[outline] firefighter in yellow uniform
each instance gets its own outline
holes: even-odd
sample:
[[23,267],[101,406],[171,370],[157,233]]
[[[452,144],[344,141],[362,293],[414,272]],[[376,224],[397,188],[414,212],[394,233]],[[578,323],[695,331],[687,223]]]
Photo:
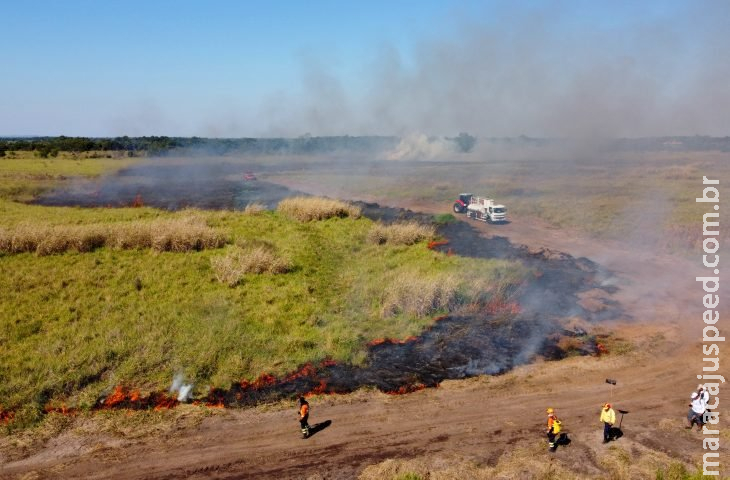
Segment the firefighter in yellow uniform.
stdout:
[[600,420],[604,425],[604,437],[603,444],[608,443],[611,439],[611,429],[615,423],[615,413],[610,402],[603,405],[600,416]]
[[554,412],[553,408],[549,407],[546,411],[548,415],[547,422],[547,434],[549,445],[549,450],[553,452],[557,449],[557,445],[556,441],[557,435],[561,429],[561,423]]

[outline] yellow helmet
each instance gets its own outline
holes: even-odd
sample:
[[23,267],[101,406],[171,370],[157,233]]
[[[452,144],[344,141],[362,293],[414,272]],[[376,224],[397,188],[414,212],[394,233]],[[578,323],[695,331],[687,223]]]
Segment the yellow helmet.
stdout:
[[548,407],[546,411],[549,415],[550,414],[554,412],[554,409],[551,407]]

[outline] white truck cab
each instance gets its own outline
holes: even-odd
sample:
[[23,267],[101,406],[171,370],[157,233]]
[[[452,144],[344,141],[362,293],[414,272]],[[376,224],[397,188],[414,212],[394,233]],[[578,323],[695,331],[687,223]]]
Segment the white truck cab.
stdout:
[[502,222],[506,221],[506,215],[507,211],[505,206],[500,204],[496,204],[493,199],[487,198],[485,197],[473,196],[467,208],[467,215],[469,218],[481,220],[488,222]]

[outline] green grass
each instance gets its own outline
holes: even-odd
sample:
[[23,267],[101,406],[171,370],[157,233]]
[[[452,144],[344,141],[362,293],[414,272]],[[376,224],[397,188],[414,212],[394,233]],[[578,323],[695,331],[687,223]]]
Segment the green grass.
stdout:
[[[224,234],[237,246],[184,253],[159,252],[148,249],[120,250],[104,247],[86,253],[68,252],[46,256],[27,253],[0,255],[0,397],[3,409],[16,411],[14,424],[19,427],[36,423],[48,401],[87,408],[118,383],[146,391],[166,390],[178,371],[196,384],[196,394],[205,394],[209,386],[228,387],[231,382],[254,378],[264,372],[282,375],[306,362],[330,358],[342,362],[363,362],[368,341],[384,337],[402,338],[419,333],[447,308],[439,302],[422,311],[398,307],[399,297],[391,295],[391,286],[398,280],[413,278],[439,285],[448,277],[454,279],[451,300],[454,305],[470,302],[472,294],[501,295],[508,284],[520,282],[526,272],[514,263],[460,258],[428,250],[425,239],[413,245],[375,245],[366,240],[374,222],[364,218],[337,218],[303,223],[276,212],[253,214],[225,212],[196,212],[211,227]],[[103,209],[55,208],[26,205],[0,198],[1,227],[9,228],[19,224],[40,222],[55,225],[117,224],[137,219],[175,220],[188,212],[171,213],[147,208]],[[234,288],[220,282],[210,260],[231,249],[264,244],[289,264],[286,274],[246,274]],[[479,289],[466,282],[476,277],[483,279]],[[26,159],[29,165],[52,160]],[[384,311],[386,301],[396,306]]]

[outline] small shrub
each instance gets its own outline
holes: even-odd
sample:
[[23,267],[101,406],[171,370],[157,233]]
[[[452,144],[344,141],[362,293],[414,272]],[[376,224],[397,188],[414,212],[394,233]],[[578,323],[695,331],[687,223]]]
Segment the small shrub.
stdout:
[[33,225],[25,224],[20,224],[10,235],[10,248],[9,253],[13,253],[34,252],[45,234],[42,228]]
[[444,214],[438,214],[434,215],[434,220],[436,224],[442,225],[449,224],[454,222],[458,220],[454,216],[454,215],[450,213],[446,213]]
[[78,228],[70,238],[70,247],[80,253],[87,253],[104,246],[107,240],[107,235],[101,226],[97,225],[90,225],[85,228]]
[[387,318],[402,314],[411,315],[417,317],[424,317],[440,311],[453,309],[458,303],[457,280],[452,277],[437,276],[428,279],[416,274],[399,276],[395,281],[390,284],[384,295],[381,311],[381,317]]
[[387,225],[376,223],[370,230],[367,238],[370,243],[379,244],[402,245],[411,245],[423,240],[432,238],[435,234],[435,227],[431,225],[425,225],[414,222],[408,222],[406,223],[398,223]]
[[115,249],[143,249],[150,248],[152,244],[150,227],[141,222],[131,222],[126,224],[115,225],[109,230],[106,245]]
[[328,218],[337,217],[343,218],[346,217],[358,218],[361,214],[360,208],[345,202],[319,197],[293,197],[282,200],[277,206],[277,210],[290,218],[303,222],[315,220],[323,220]]
[[264,273],[275,274],[285,273],[291,270],[291,266],[289,262],[277,256],[270,248],[262,247],[257,247],[249,249],[244,249],[238,248],[226,255],[218,257],[211,258],[211,265],[219,281],[231,287],[235,286],[241,282],[246,274],[262,274]]
[[184,218],[153,223],[150,236],[152,248],[157,251],[184,252],[223,247],[225,243],[225,237],[219,233],[207,226],[204,220],[196,217],[186,217]]
[[63,253],[69,249],[69,232],[70,228],[58,227],[53,227],[41,237],[37,243],[35,251],[37,255],[42,256]]

